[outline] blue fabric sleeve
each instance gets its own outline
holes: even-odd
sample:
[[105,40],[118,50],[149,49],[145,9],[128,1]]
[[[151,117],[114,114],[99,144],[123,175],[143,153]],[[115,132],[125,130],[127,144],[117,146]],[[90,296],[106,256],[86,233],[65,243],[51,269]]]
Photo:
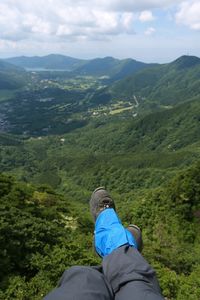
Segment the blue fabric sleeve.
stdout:
[[96,250],[101,257],[103,257],[109,254],[114,250],[123,245],[127,244],[137,249],[137,244],[134,237],[133,236],[128,230],[124,228],[121,222],[114,209],[108,208],[101,212],[98,217],[95,224],[95,246]]

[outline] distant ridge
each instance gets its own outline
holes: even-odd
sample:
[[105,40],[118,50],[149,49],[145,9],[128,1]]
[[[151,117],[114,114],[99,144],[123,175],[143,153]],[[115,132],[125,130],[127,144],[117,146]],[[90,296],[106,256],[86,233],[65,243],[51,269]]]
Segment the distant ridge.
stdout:
[[58,69],[62,70],[71,71],[83,63],[84,63],[84,60],[82,60],[74,58],[67,56],[56,54],[49,54],[51,55],[43,56],[37,56],[29,57],[25,56],[15,57],[5,59],[5,62],[6,61],[15,65],[21,67],[28,69],[39,69],[37,68],[46,69]]
[[29,70],[54,70],[56,71],[61,70],[65,71],[72,72],[72,75],[93,76],[107,76],[112,81],[118,80],[135,73],[140,70],[156,65],[157,64],[149,64],[137,61],[133,59],[124,59],[122,60],[111,57],[97,58],[90,60],[84,60],[71,57],[63,55],[55,54],[51,54],[46,56],[37,56],[29,57],[25,56],[15,57],[5,59],[5,61],[17,66],[22,67]]
[[101,76],[109,76],[112,82],[123,78],[127,76],[135,73],[140,70],[141,70],[152,66],[156,64],[148,64],[134,60],[135,59],[123,59],[123,60],[112,58],[114,57],[107,57],[103,58],[98,58],[91,60],[85,64],[79,67],[75,70],[75,73],[82,75]]
[[13,64],[6,61],[7,60],[0,59],[0,72],[19,72],[24,71],[23,67],[17,66]]
[[24,86],[25,82],[26,82],[26,78],[25,74],[26,74],[25,70],[22,68],[9,63],[3,60],[0,60],[0,90],[11,90],[19,88],[23,86]]

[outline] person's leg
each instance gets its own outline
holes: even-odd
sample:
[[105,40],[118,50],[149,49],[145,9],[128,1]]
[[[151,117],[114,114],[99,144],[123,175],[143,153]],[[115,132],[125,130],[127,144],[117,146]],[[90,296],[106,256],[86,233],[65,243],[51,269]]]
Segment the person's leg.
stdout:
[[138,251],[138,250],[128,245],[126,245],[118,248],[108,255],[103,258],[102,267],[103,265],[103,272],[112,287],[115,294],[115,300],[120,300],[124,299],[129,300],[163,300],[158,282],[156,278],[156,274],[152,268]]
[[110,285],[105,277],[98,269],[94,267],[75,266],[64,272],[62,277],[57,288],[56,288],[45,297],[44,300],[114,300],[114,297],[112,289]]
[[102,265],[103,267],[103,273],[107,278],[115,294],[115,299],[118,300],[163,300],[155,273],[151,266],[146,261],[137,249],[139,249],[137,242],[141,239],[136,239],[135,236],[122,226],[121,222],[116,213],[114,202],[107,192],[102,188],[98,188],[93,193],[90,202],[90,209],[95,221],[95,248],[98,253],[103,259]]

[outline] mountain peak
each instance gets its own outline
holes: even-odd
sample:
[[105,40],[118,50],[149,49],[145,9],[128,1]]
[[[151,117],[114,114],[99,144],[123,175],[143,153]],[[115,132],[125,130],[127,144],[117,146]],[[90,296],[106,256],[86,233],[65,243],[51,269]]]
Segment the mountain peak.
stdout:
[[184,55],[180,57],[173,62],[171,63],[174,64],[177,68],[178,69],[182,69],[194,67],[195,65],[199,65],[200,63],[200,58],[199,58],[195,56]]

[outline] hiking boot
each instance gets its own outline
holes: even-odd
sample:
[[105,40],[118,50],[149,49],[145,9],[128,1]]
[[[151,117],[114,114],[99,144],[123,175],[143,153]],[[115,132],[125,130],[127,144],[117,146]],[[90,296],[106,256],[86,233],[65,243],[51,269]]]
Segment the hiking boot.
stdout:
[[92,194],[90,201],[90,211],[93,217],[93,218],[95,222],[97,218],[101,211],[108,208],[113,208],[115,211],[115,205],[114,201],[110,196],[108,192],[103,188],[105,187],[98,187],[97,190],[96,188]]
[[[90,211],[93,217],[94,221],[95,222],[99,214],[104,210],[108,208],[113,208],[115,211],[115,205],[114,201],[109,194],[104,188],[105,187],[97,187],[92,194],[90,201]],[[143,248],[142,233],[140,229],[137,225],[131,224],[126,228],[131,234],[132,234],[137,244],[137,248],[139,252],[141,252]]]
[[131,233],[135,239],[137,244],[137,248],[139,252],[142,252],[143,246],[142,233],[140,229],[137,225],[131,224],[126,228],[130,233],[131,231]]

